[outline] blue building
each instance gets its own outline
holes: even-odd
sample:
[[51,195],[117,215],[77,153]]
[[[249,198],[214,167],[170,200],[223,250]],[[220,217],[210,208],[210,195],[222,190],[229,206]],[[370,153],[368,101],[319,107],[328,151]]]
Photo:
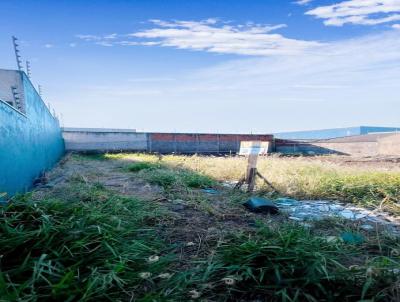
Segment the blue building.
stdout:
[[363,126],[356,127],[340,128],[326,129],[314,130],[300,131],[288,132],[274,133],[275,138],[286,139],[305,139],[303,140],[312,139],[328,139],[342,137],[362,135],[373,133],[394,132],[400,132],[400,128],[392,127],[385,127]]

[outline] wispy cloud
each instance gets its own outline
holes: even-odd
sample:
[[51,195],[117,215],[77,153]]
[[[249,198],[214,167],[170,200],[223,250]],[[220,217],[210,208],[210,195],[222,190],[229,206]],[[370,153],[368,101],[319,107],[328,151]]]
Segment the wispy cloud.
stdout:
[[102,35],[83,34],[80,34],[76,35],[76,37],[82,40],[90,42],[93,41],[111,41],[117,39],[118,35],[119,34],[113,33],[112,34]]
[[128,82],[137,83],[142,83],[147,82],[145,83],[153,82],[157,82],[174,81],[175,79],[176,78],[168,77],[150,77],[146,78],[131,78],[127,80]]
[[[176,81],[169,83],[158,82],[154,84],[148,83],[147,89],[157,88],[165,98],[183,102],[207,98],[217,103],[222,102],[227,105],[231,102],[239,102],[245,99],[249,99],[260,104],[266,103],[276,107],[282,101],[305,103],[324,102],[333,104],[338,103],[342,104],[354,102],[362,102],[369,103],[374,100],[384,98],[389,102],[394,100],[398,77],[400,76],[400,65],[392,63],[400,60],[400,33],[395,30],[382,34],[335,42],[325,45],[315,52],[311,53],[303,53],[291,56],[281,56],[274,58],[256,58],[235,60],[182,77],[177,77]],[[125,89],[134,91],[144,84]],[[366,56],[359,56],[360,51]]]
[[[391,30],[384,33],[329,43],[318,47],[312,52],[305,52],[289,56],[283,55],[275,57],[259,57],[234,60],[188,74],[179,76],[173,73],[173,78],[166,77],[134,78],[128,80],[129,84],[112,91],[112,94],[137,94],[138,89],[142,95],[156,95],[164,96],[159,100],[170,99],[185,101],[208,98],[216,102],[229,100],[233,102],[251,98],[254,102],[277,104],[280,100],[304,102],[324,101],[333,103],[337,102],[368,101],[384,97],[391,101],[396,94],[400,72],[400,65],[395,62],[400,62],[400,30]],[[145,92],[141,90],[146,88]]]
[[340,89],[348,87],[348,85],[338,85],[320,84],[295,84],[294,86],[293,84],[293,88],[308,89]]
[[248,55],[264,56],[282,54],[294,54],[305,50],[320,43],[311,41],[306,41],[287,38],[279,34],[273,32],[287,26],[283,24],[273,25],[262,25],[250,23],[243,25],[237,25],[219,24],[215,19],[210,19],[205,21],[180,21],[168,22],[157,20],[152,21],[157,27],[132,34],[129,36],[139,38],[152,39],[151,42],[164,47],[174,47],[180,49],[186,49],[216,53]]
[[300,5],[306,5],[312,2],[314,0],[297,0],[299,1],[295,1],[294,3]]
[[43,46],[46,48],[52,48],[55,46],[52,44],[48,44],[50,43],[46,44]]
[[346,0],[332,5],[324,6],[320,6],[306,12],[307,15],[311,15],[324,20],[324,24],[330,26],[342,26],[345,24],[374,25],[396,21],[400,20],[400,0]]
[[127,46],[134,46],[138,45],[149,46],[173,47],[173,48],[224,54],[232,54],[254,56],[289,55],[300,53],[314,47],[322,45],[319,42],[288,38],[280,34],[276,33],[276,31],[285,27],[285,24],[271,25],[263,25],[250,22],[245,24],[234,25],[221,22],[216,19],[209,19],[201,21],[174,21],[150,20],[153,28],[140,31],[125,35],[118,35],[116,34],[104,36],[86,35],[78,35],[77,37],[83,40],[106,46],[120,45]]
[[[86,101],[78,105],[89,111],[95,106],[105,112],[101,120],[96,116],[96,120],[106,121],[114,127],[132,120],[132,111],[136,112],[135,127],[166,131],[181,129],[189,131],[246,131],[252,128],[264,132],[274,128],[283,128],[287,125],[304,129],[313,127],[317,124],[323,127],[339,127],[347,124],[386,123],[395,125],[398,121],[399,100],[398,95],[398,80],[400,76],[400,30],[390,29],[388,31],[350,39],[327,43],[312,50],[291,55],[279,55],[272,57],[238,57],[233,60],[199,70],[168,70],[161,74],[156,71],[124,81],[117,80],[114,84],[103,87],[93,87],[80,89]],[[148,115],[153,117],[154,123],[148,127]],[[176,79],[163,81],[163,77]],[[243,114],[244,110],[248,110],[251,114]],[[217,124],[221,117],[225,117],[221,123]],[[120,116],[117,120],[109,116]],[[113,106],[116,102],[122,106]],[[180,109],[170,111],[172,107]],[[71,111],[71,117],[76,113]],[[164,112],[169,112],[167,118]]]

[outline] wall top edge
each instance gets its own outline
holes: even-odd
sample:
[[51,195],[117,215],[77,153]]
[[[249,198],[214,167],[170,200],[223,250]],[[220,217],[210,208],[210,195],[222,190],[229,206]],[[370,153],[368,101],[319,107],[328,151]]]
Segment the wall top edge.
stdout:
[[122,132],[133,133],[137,133],[135,129],[124,129],[104,128],[82,128],[66,127],[62,127],[62,131],[65,132],[88,132],[105,133]]
[[0,99],[0,103],[5,105],[12,109],[14,111],[26,118],[27,118],[26,114],[25,114],[13,106],[4,101]]

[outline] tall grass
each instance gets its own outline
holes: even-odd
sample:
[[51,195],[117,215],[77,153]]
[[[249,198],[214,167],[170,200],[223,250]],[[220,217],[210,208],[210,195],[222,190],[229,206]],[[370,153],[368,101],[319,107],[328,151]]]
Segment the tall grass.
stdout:
[[[7,206],[0,209],[0,259],[1,263],[0,280],[0,301],[41,301],[50,300],[54,301],[133,300],[140,301],[149,295],[157,299],[163,295],[159,285],[166,281],[157,279],[157,275],[168,272],[168,265],[172,260],[169,250],[157,236],[156,229],[160,217],[158,210],[152,206],[132,198],[122,197],[111,193],[98,186],[75,182],[58,193],[56,198],[48,198],[38,201],[27,195],[17,197]],[[149,261],[154,254],[158,257],[157,261]],[[148,277],[140,275],[143,273],[151,273]]]
[[[198,289],[206,296],[211,296],[218,301],[353,301],[396,301],[400,298],[399,277],[400,257],[393,257],[393,251],[397,251],[400,246],[400,240],[385,238],[370,238],[362,245],[357,246],[346,244],[340,241],[329,241],[325,237],[321,237],[298,225],[286,224],[272,227],[263,226],[254,234],[243,233],[234,235],[225,239],[218,248],[212,261],[205,263],[203,268],[195,280]],[[365,249],[370,252],[366,256]],[[376,249],[376,244],[381,249]]]
[[[314,228],[308,230],[297,224],[288,224],[270,219],[268,225],[258,223],[251,229],[241,230],[242,226],[200,213],[198,218],[203,219],[186,230],[187,222],[196,212],[191,208],[187,218],[184,211],[172,215],[163,207],[167,202],[156,204],[117,194],[106,189],[100,184],[88,182],[86,178],[74,176],[46,193],[21,195],[15,198],[7,205],[0,208],[0,301],[189,301],[193,300],[216,301],[395,301],[400,301],[400,239],[380,233],[365,233],[363,243],[347,244],[336,238],[332,240]],[[134,161],[133,169],[123,169],[128,173],[164,187],[166,196],[174,189],[182,187],[189,192],[202,193],[188,188],[198,188],[215,185],[215,179],[223,180],[219,174],[212,175],[216,164],[225,163],[220,168],[232,161],[237,165],[245,164],[241,159],[168,156],[159,161],[156,157],[144,155],[112,155],[114,159],[127,160],[127,167]],[[305,174],[303,181],[312,173],[312,178],[327,179],[320,187],[325,187],[327,196],[335,196],[340,193],[358,199],[364,196],[364,183],[359,174],[349,174],[350,180],[337,184],[336,169],[304,165],[292,168],[294,182],[300,175]],[[384,181],[368,176],[377,192],[383,188],[395,197],[398,193],[393,186],[398,179]],[[328,229],[337,236],[344,230],[357,232],[356,228],[348,230],[339,223]],[[358,191],[354,189],[344,190],[348,182],[361,187]],[[184,242],[189,238],[198,238],[197,242]],[[261,162],[272,166],[278,162]],[[171,232],[178,233],[176,237],[171,238]],[[273,184],[279,184],[277,176]]]
[[[386,171],[377,169],[373,171],[362,166],[346,166],[320,161],[316,159],[312,161],[304,158],[288,158],[268,157],[259,159],[258,169],[278,190],[283,195],[306,199],[333,199],[372,206],[382,206],[393,213],[400,214],[400,171]],[[162,164],[175,169],[185,169],[214,179],[218,181],[236,181],[244,175],[247,163],[245,158],[239,157],[219,157],[166,155],[162,157]],[[153,155],[143,154],[116,154],[105,156],[108,158],[128,161],[159,162],[159,158]],[[258,187],[263,188],[263,184],[260,180]]]

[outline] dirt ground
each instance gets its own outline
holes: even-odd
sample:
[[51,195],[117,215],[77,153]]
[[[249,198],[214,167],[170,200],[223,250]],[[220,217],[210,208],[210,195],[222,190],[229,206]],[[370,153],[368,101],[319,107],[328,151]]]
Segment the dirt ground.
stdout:
[[[162,233],[171,243],[178,242],[196,242],[195,247],[188,246],[187,249],[192,250],[189,254],[196,255],[213,252],[207,246],[210,242],[214,244],[223,238],[227,230],[237,229],[238,231],[251,230],[258,220],[270,225],[289,220],[287,215],[270,215],[251,213],[241,205],[251,195],[241,192],[234,193],[231,188],[222,186],[218,187],[218,194],[207,194],[203,190],[197,189],[167,192],[161,187],[149,184],[135,173],[130,172],[125,169],[127,162],[123,160],[98,160],[88,157],[83,157],[71,155],[67,155],[54,169],[48,172],[40,184],[36,188],[34,193],[38,197],[43,194],[49,194],[60,190],[69,183],[70,179],[79,178],[90,184],[99,184],[119,194],[138,198],[144,202],[153,202],[163,208],[167,209],[171,215],[163,222]],[[335,156],[313,158],[307,156],[306,161],[324,161],[347,166],[352,165],[359,167],[393,170],[400,169],[397,160],[387,159],[364,159]],[[355,222],[345,221],[350,226],[359,225],[363,222]],[[330,231],[328,227],[319,231],[329,235]]]
[[400,171],[400,157],[396,156],[367,157],[348,156],[332,155],[327,156],[315,156],[303,157],[304,160],[312,162],[319,161],[336,164],[336,165],[346,167],[355,167],[367,170],[386,171]]
[[[224,236],[227,232],[233,229],[244,230],[252,230],[257,220],[262,220],[267,223],[284,219],[282,215],[276,216],[250,213],[240,204],[232,203],[231,189],[225,189],[221,187],[218,195],[208,194],[199,189],[194,189],[189,191],[171,192],[165,192],[161,187],[149,184],[134,173],[124,170],[127,161],[115,160],[101,160],[87,159],[83,160],[75,156],[67,155],[54,169],[47,173],[40,184],[34,189],[35,199],[43,196],[56,195],[75,178],[80,178],[90,184],[99,184],[119,194],[137,198],[145,202],[155,202],[162,208],[167,209],[169,214],[167,219],[163,221],[160,230],[164,239],[172,244],[181,243],[188,243],[181,252],[180,265],[184,265],[189,259],[206,256],[213,252],[213,248]],[[239,193],[240,198],[244,199],[248,195]]]

